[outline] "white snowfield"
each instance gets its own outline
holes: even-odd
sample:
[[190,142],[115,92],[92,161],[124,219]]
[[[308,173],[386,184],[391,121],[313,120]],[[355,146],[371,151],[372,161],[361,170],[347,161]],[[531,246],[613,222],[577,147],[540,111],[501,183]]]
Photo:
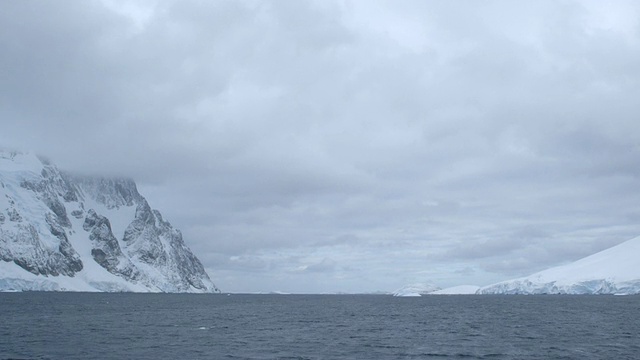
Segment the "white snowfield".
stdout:
[[162,218],[159,212],[150,209],[146,201],[137,191],[133,181],[124,179],[76,178],[63,174],[53,165],[33,155],[0,149],[0,291],[122,291],[145,292],[218,292],[199,262],[182,241],[181,234]]
[[614,294],[619,295],[640,294],[640,236],[569,264],[548,269],[522,278],[506,281],[480,288],[477,294]]

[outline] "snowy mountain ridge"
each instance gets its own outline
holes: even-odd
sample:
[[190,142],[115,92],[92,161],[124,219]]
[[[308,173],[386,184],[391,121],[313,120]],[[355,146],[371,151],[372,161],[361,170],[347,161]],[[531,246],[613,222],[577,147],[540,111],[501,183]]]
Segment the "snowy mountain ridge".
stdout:
[[170,292],[219,292],[200,262],[184,243],[181,232],[172,227],[157,210],[152,210],[144,197],[138,193],[135,183],[129,179],[75,176],[61,171],[47,160],[30,154],[13,151],[0,150],[0,290],[109,291]]
[[636,237],[618,245],[586,257],[569,264],[548,269],[525,277],[502,282],[478,289],[478,294],[617,294],[621,295],[640,294],[640,237]]

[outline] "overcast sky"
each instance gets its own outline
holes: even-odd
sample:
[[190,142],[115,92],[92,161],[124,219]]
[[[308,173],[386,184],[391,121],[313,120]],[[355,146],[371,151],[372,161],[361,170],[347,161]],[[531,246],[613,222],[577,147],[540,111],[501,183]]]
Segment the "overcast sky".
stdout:
[[0,6],[0,145],[45,154],[63,169],[85,173],[125,176],[135,179],[141,193],[177,227],[222,291],[349,292],[393,290],[409,283],[430,282],[443,287],[464,284],[486,285],[568,262],[640,235],[640,2],[634,1],[226,1],[104,1],[1,1]]

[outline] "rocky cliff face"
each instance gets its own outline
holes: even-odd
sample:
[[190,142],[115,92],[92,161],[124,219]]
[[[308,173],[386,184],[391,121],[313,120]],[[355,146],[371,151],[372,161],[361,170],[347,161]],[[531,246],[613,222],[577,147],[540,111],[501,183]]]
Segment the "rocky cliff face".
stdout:
[[0,150],[0,290],[57,290],[187,292],[218,292],[217,288],[211,281],[200,262],[184,243],[181,233],[172,227],[157,210],[152,210],[145,198],[138,193],[135,183],[127,179],[111,179],[75,176],[60,171],[48,161],[31,155]]

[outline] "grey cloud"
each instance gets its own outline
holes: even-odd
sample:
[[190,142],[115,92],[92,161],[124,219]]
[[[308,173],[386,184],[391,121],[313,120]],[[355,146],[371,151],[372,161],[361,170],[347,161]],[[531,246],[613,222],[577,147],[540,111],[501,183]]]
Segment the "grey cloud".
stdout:
[[[453,283],[459,269],[474,269],[459,275],[481,282],[571,260],[638,234],[637,205],[640,93],[640,27],[634,14],[640,14],[639,6],[618,1],[602,10],[597,3],[540,1],[514,4],[507,2],[334,2],[154,1],[137,3],[137,13],[118,2],[51,3],[36,1],[0,4],[0,65],[4,70],[0,84],[0,141],[6,146],[35,149],[71,171],[126,175],[136,179],[143,194],[177,226],[208,267],[236,289],[273,285],[309,291],[312,278],[325,287],[399,287],[426,274]],[[295,272],[300,266],[330,266],[317,259],[333,259],[335,271]],[[243,280],[244,266],[247,272],[269,271],[273,273]]]
[[308,265],[303,266],[303,271],[310,272],[331,272],[335,271],[336,267],[336,262],[331,259],[327,258],[324,258],[319,262]]

